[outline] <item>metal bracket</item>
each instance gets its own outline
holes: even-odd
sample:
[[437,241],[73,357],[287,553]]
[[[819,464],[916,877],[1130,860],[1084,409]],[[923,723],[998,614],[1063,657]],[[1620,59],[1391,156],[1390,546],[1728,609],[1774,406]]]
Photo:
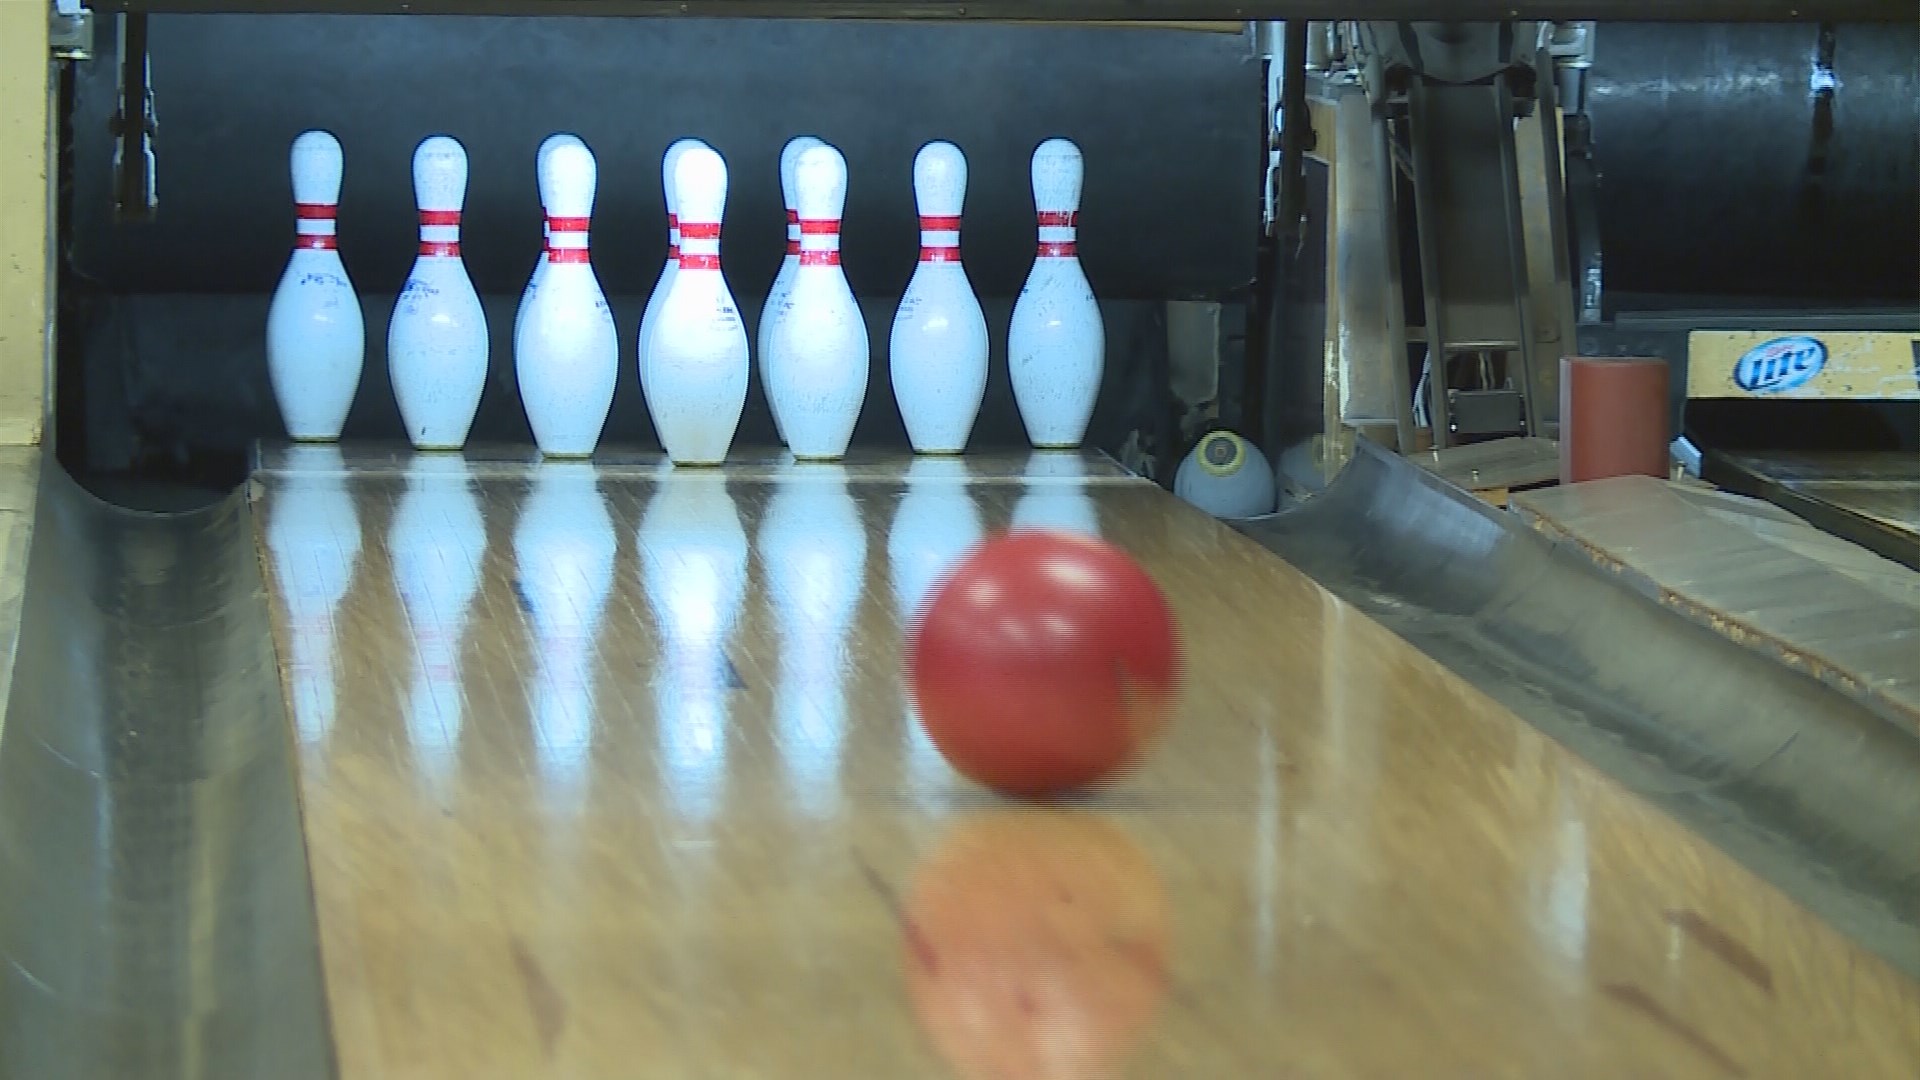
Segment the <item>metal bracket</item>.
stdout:
[[78,0],[56,0],[50,15],[48,31],[51,55],[55,60],[70,61],[92,60],[94,52],[93,13],[82,8]]

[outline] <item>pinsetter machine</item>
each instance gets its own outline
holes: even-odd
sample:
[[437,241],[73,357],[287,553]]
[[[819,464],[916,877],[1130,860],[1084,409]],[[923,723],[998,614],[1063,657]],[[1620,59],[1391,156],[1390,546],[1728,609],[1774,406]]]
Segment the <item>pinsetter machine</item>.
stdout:
[[[514,307],[543,245],[533,154],[550,132],[577,131],[599,157],[593,252],[624,346],[604,443],[614,457],[658,446],[632,365],[636,324],[667,250],[659,155],[674,138],[697,134],[728,161],[724,267],[745,312],[757,311],[785,250],[777,156],[790,136],[816,133],[842,150],[849,170],[842,261],[874,342],[871,385],[853,442],[865,452],[905,450],[884,362],[888,323],[916,261],[913,154],[933,138],[964,148],[970,172],[961,245],[992,339],[989,385],[969,451],[1028,450],[1006,371],[1007,319],[1035,254],[1029,155],[1047,137],[1071,137],[1085,155],[1078,249],[1105,322],[1105,375],[1085,445],[1165,487],[1205,434],[1228,427],[1263,453],[1275,475],[1275,511],[1234,525],[1569,744],[1627,773],[1658,759],[1689,782],[1627,781],[1760,866],[1784,851],[1815,869],[1766,875],[1900,964],[1919,972],[1920,793],[1920,623],[1920,424],[1920,21],[1900,0],[0,0],[0,488],[8,716],[68,715],[99,793],[130,783],[128,745],[160,747],[159,783],[199,783],[216,766],[268,760],[279,773],[199,795],[194,821],[147,820],[151,843],[227,869],[191,881],[300,909],[305,869],[261,838],[298,834],[281,743],[214,735],[220,710],[248,707],[217,667],[266,637],[253,587],[196,558],[253,547],[231,511],[176,525],[142,511],[218,503],[283,439],[263,353],[268,304],[293,236],[287,146],[301,130],[326,128],[345,148],[339,241],[367,311],[367,360],[344,440],[403,445],[382,332],[415,254],[409,155],[428,134],[456,134],[470,154],[464,255],[493,329],[493,365],[470,443],[530,447],[511,366]],[[284,1077],[328,1075],[319,1031],[254,1021],[243,992],[276,959],[192,953],[187,895],[155,898],[103,869],[156,856],[85,824],[109,796],[33,787],[11,746],[0,757],[0,877],[91,889],[124,957],[74,976],[67,998],[8,976],[0,1016],[39,1017],[36,1038],[0,1042],[0,1079],[73,1075],[95,1016],[143,1027],[125,1040],[178,1049],[195,1024],[255,1042]],[[1552,502],[1558,485],[1565,357],[1664,360],[1672,481],[1640,477],[1696,516],[1602,535],[1647,506],[1624,481],[1578,505]],[[34,903],[0,904],[9,971],[58,965],[62,900],[47,884]],[[1799,607],[1760,627],[1784,545],[1808,561]],[[168,664],[129,660],[132,625],[179,667],[176,698],[135,686]],[[772,418],[754,390],[736,444],[770,445]],[[223,971],[217,1023],[177,972]],[[145,1075],[196,1075],[185,1051]],[[1772,543],[1739,579],[1740,543]],[[1894,608],[1826,604],[1836,591]],[[62,809],[39,840],[20,829]]]
[[[472,152],[466,259],[496,327],[504,325],[540,244],[529,147],[550,130],[587,129],[603,164],[595,259],[617,311],[644,297],[663,253],[657,150],[694,130],[725,151],[735,180],[727,211],[728,277],[751,309],[778,265],[781,215],[773,158],[794,131],[830,129],[848,154],[845,269],[879,333],[913,263],[911,152],[928,138],[952,138],[970,155],[966,267],[998,328],[1032,258],[1025,156],[1048,133],[1069,133],[1087,149],[1083,258],[1108,320],[1108,371],[1089,441],[1162,478],[1208,425],[1233,425],[1278,460],[1282,491],[1311,495],[1360,436],[1431,463],[1500,461],[1515,485],[1550,478],[1560,356],[1651,353],[1673,364],[1674,428],[1717,474],[1766,475],[1746,454],[1771,439],[1807,451],[1864,408],[1887,450],[1911,450],[1908,312],[1915,286],[1913,159],[1896,133],[1910,128],[1911,28],[1865,0],[1830,12],[1750,6],[1602,8],[1609,47],[1594,19],[1427,22],[1157,23],[1076,27],[1054,12],[925,12],[855,4],[829,21],[650,20],[648,4],[579,5],[529,23],[524,12],[448,4],[469,17],[383,19],[372,6],[127,5],[56,11],[48,34],[58,73],[48,97],[57,151],[47,201],[60,239],[43,289],[52,336],[23,308],[23,334],[56,344],[46,369],[62,459],[86,474],[235,477],[251,443],[278,430],[259,355],[262,311],[287,243],[286,142],[305,126],[339,131],[348,156],[340,241],[361,292],[386,304],[399,289],[411,255],[407,147],[436,130],[457,132]],[[1792,385],[1732,376],[1746,351],[1834,331],[1825,375]],[[377,331],[348,435],[375,439],[398,434]],[[509,372],[496,371],[473,434],[481,442],[527,442]],[[1022,442],[1004,379],[991,379],[978,436],[984,447]],[[904,438],[878,373],[856,441],[895,445]],[[606,440],[646,446],[652,433],[632,390],[617,395]],[[638,98],[615,119],[586,108],[622,70]],[[739,436],[750,445],[772,431],[757,393]],[[1511,15],[1408,5],[1386,17]],[[389,94],[388,107],[355,113],[370,86]],[[270,97],[234,93],[258,79],[278,86]],[[1772,405],[1789,398],[1792,422],[1774,423]]]

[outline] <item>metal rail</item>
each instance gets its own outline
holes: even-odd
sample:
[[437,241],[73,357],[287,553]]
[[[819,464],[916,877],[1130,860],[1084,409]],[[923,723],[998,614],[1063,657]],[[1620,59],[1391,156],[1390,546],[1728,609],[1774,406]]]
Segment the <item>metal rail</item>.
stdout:
[[81,488],[45,455],[0,765],[0,1080],[136,1076],[158,1080],[227,1077],[326,1080],[334,1070],[287,724],[245,492],[185,513],[149,513],[108,505]]
[[90,6],[99,12],[413,14],[734,17],[1051,22],[1074,21],[1178,22],[1307,19],[1487,21],[1511,19],[1687,22],[1911,22],[1915,13],[1909,0],[967,0],[943,3],[920,0],[98,0]]
[[1238,523],[1237,527],[1628,787],[1666,810],[1893,965],[1920,977],[1920,788],[1920,740],[1876,711],[1870,703],[1690,621],[1602,573],[1585,556],[1563,547],[1406,460],[1360,439],[1355,458],[1324,493],[1295,510]]

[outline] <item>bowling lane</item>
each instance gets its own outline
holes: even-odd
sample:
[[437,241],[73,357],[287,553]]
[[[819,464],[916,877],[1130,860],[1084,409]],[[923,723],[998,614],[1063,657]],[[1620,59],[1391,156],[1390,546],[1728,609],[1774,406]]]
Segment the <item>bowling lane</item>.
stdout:
[[[260,537],[292,720],[333,1030],[343,1077],[598,1076],[856,1077],[1913,1076],[1920,1065],[1920,990],[1752,875],[1246,539],[1103,462],[1071,454],[787,466],[771,455],[723,472],[665,469],[640,456],[587,465],[304,447],[267,456],[258,475]],[[1190,677],[1180,714],[1144,765],[1111,790],[1061,810],[1016,809],[953,776],[911,721],[896,672],[902,615],[975,536],[1013,521],[1096,531],[1135,553],[1163,583],[1183,625]]]

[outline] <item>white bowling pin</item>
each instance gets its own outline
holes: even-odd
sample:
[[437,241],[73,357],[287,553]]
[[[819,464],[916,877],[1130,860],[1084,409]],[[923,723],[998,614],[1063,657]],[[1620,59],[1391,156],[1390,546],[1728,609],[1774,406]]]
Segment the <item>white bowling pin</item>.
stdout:
[[447,136],[431,136],[419,145],[413,159],[414,186],[419,210],[420,240],[418,256],[393,312],[388,333],[388,356],[392,385],[406,431],[415,448],[423,450],[460,449],[466,441],[488,377],[489,339],[484,311],[460,253],[460,225],[468,178],[468,158],[462,144]]
[[[545,205],[543,196],[542,232],[543,236],[543,246],[517,309],[514,336],[516,341],[530,302],[545,274],[551,241],[547,218],[551,213],[551,209]],[[569,142],[579,142],[578,137],[569,133],[555,133],[542,142],[536,154],[536,182],[547,157],[554,147]]]
[[1100,310],[1076,253],[1077,218],[1084,177],[1081,150],[1067,139],[1055,138],[1041,143],[1032,157],[1031,174],[1038,224],[1037,259],[1016,301],[1010,320],[1008,357],[1012,388],[1031,443],[1037,448],[1073,448],[1081,445],[1098,396],[1104,366],[1104,328]]
[[790,289],[777,313],[765,363],[769,378],[768,397],[780,415],[787,443],[796,459],[836,460],[844,455],[865,399],[870,362],[869,341],[865,320],[840,264],[840,221],[846,197],[848,171],[840,151],[824,143],[801,150],[795,161],[795,190],[802,248]]
[[674,168],[679,158],[686,150],[706,144],[695,138],[682,138],[669,145],[662,158],[662,182],[668,229],[669,244],[665,262],[644,310],[638,333],[638,371],[643,394],[648,388],[648,366],[646,361],[651,331],[657,320],[658,309],[668,292],[679,265],[680,235],[674,179]]
[[649,410],[668,458],[681,465],[720,464],[728,454],[742,412],[749,379],[749,344],[744,324],[720,266],[721,225],[728,186],[726,163],[717,152],[704,144],[686,148],[674,162],[673,187],[679,215],[680,249],[678,264],[658,309],[642,362]]
[[597,165],[591,150],[581,141],[556,145],[541,164],[540,181],[543,202],[548,208],[549,250],[544,274],[515,335],[515,357],[520,392],[536,443],[544,455],[555,457],[590,457],[598,443],[609,412],[618,375],[619,345],[614,319],[590,258],[589,225],[597,184]]
[[[793,275],[798,266],[801,249],[800,227],[795,194],[794,167],[799,153],[812,146],[822,144],[822,140],[811,136],[799,136],[789,141],[782,150],[779,165],[782,194],[787,217],[787,250],[762,309],[756,335],[756,352],[760,365],[760,379],[763,390],[770,386],[767,363],[771,331],[777,321],[791,287]],[[769,395],[769,406],[777,437],[784,446],[786,439],[779,411]]]
[[1174,485],[1174,495],[1216,517],[1232,519],[1248,518],[1273,513],[1276,502],[1275,472],[1259,448],[1232,431],[1216,430],[1203,437],[1177,468]]
[[967,164],[961,149],[949,142],[930,142],[919,151],[914,162],[914,182],[921,232],[920,258],[896,312],[890,335],[890,371],[896,402],[916,453],[960,453],[967,443],[980,408],[988,375],[988,331],[984,314],[960,258],[959,233],[967,179]]
[[295,246],[272,299],[267,325],[267,356],[270,381],[288,436],[301,441],[337,440],[359,385],[366,347],[363,311],[337,249],[337,208],[343,176],[343,155],[336,137],[316,129],[297,136],[290,150],[290,167],[297,222]]

